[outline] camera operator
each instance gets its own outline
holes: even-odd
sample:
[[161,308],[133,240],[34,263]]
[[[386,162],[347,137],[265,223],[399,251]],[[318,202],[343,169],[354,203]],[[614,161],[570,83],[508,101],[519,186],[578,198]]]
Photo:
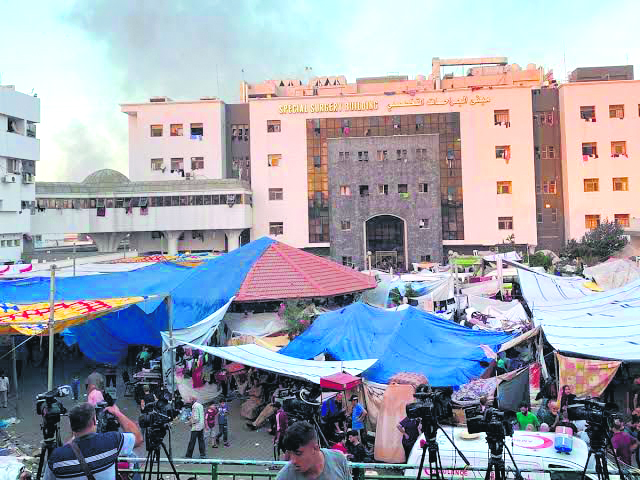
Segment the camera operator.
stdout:
[[105,408],[116,417],[125,433],[116,432],[96,433],[96,416],[94,406],[86,402],[74,406],[69,413],[69,420],[73,437],[70,442],[54,450],[49,458],[45,474],[45,480],[53,480],[57,478],[84,480],[88,479],[103,480],[114,480],[116,475],[116,463],[119,455],[131,455],[134,449],[143,443],[142,435],[137,424],[122,413],[116,405]]

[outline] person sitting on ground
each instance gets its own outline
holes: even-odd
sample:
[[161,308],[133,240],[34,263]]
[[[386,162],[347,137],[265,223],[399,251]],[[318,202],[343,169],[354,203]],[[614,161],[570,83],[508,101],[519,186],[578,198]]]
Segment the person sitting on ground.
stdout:
[[536,413],[536,415],[540,423],[546,423],[549,429],[549,431],[553,432],[560,421],[558,402],[552,400],[548,402],[546,407],[541,406]]
[[632,453],[638,448],[638,441],[629,434],[623,431],[624,427],[623,422],[619,419],[615,419],[612,429],[613,433],[611,440],[612,445],[618,458],[628,465],[632,465]]
[[288,464],[278,473],[276,480],[307,480],[311,478],[315,480],[351,480],[351,472],[346,457],[337,451],[320,448],[315,428],[309,423],[305,421],[294,422],[288,429],[283,440],[283,446],[290,459]]
[[533,424],[535,430],[539,427],[540,423],[536,415],[529,411],[529,404],[526,402],[521,402],[520,407],[520,411],[516,413],[517,422],[520,430],[527,430],[527,426],[530,424]]
[[[73,407],[69,412],[69,422],[73,436],[72,440],[63,446],[56,448],[49,457],[44,480],[54,480],[58,478],[82,480],[91,475],[98,480],[116,479],[116,463],[119,456],[132,456],[133,449],[143,444],[143,437],[137,424],[122,413],[116,405],[105,408],[116,417],[124,433],[118,432],[96,433],[96,423],[95,406],[85,401]],[[84,460],[84,464],[79,459]]]

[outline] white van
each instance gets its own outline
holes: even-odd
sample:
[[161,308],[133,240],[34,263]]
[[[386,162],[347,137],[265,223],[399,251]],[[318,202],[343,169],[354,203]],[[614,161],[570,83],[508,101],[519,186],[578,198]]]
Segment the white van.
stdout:
[[[567,468],[572,472],[545,473],[539,472],[523,472],[524,480],[580,480],[588,455],[588,447],[584,441],[573,436],[573,450],[568,454],[556,452],[554,445],[555,433],[516,431],[513,437],[505,437],[505,443],[513,455],[518,468],[540,470],[552,468],[556,469]],[[445,431],[470,462],[471,466],[485,469],[488,464],[489,452],[485,433],[469,435],[465,427],[442,426]],[[443,433],[438,430],[437,439],[442,465],[445,472],[445,478],[484,479],[484,471],[464,471],[465,464]],[[423,434],[411,450],[408,464],[419,465],[422,453],[419,441],[425,438]],[[508,478],[513,478],[513,463],[505,450],[505,463]],[[422,478],[429,478],[428,451]],[[418,470],[406,470],[405,475],[415,478]],[[590,471],[596,467],[592,456],[589,467]],[[616,474],[615,465],[609,465],[609,471]],[[595,480],[595,474],[586,476]]]

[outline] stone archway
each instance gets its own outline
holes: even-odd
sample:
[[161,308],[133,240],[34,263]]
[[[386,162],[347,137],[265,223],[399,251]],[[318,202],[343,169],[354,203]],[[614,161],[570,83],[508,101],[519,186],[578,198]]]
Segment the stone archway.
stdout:
[[365,244],[366,252],[371,252],[372,256],[372,267],[387,270],[392,267],[395,271],[399,268],[407,269],[407,257],[406,224],[402,218],[392,215],[377,215],[368,219],[365,223]]

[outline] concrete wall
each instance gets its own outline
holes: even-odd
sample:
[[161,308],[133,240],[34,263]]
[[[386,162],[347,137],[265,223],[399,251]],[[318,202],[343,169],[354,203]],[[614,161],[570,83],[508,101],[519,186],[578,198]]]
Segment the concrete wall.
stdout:
[[[628,214],[632,217],[640,217],[640,142],[638,135],[640,124],[638,109],[640,94],[640,81],[606,81],[563,84],[560,88],[561,127],[562,133],[562,171],[565,195],[564,200],[566,239],[580,239],[585,232],[585,215],[600,215],[601,219],[613,221],[615,214]],[[598,158],[590,158],[583,162],[581,146],[583,142],[597,142]],[[611,141],[626,141],[627,157],[611,157]],[[588,122],[580,118],[580,106],[596,106],[596,122]],[[629,191],[613,191],[612,182],[613,177],[629,177]],[[609,105],[624,104],[625,114],[623,119],[609,118]],[[599,178],[599,192],[584,192],[584,178]]]
[[[184,240],[178,240],[178,247],[179,251],[196,251],[200,250],[209,251],[225,251],[225,231],[214,231],[208,230],[203,232],[204,240],[199,239],[193,239],[192,231],[184,231]],[[130,239],[130,244],[131,248],[141,252],[161,251],[167,253],[167,241],[165,237],[157,238],[153,238],[153,232],[136,232],[131,234]]]
[[6,86],[0,85],[0,114],[14,117],[38,123],[40,120],[40,99],[34,96],[15,91],[14,86]]
[[[367,220],[378,215],[392,215],[405,221],[405,246],[409,267],[412,262],[420,262],[420,255],[430,255],[433,261],[440,261],[442,236],[440,197],[440,170],[438,158],[438,135],[412,135],[408,136],[389,136],[330,139],[328,143],[329,155],[329,177],[331,256],[340,263],[343,256],[352,256],[355,265],[364,269],[366,262],[365,224]],[[396,149],[407,149],[408,161],[397,161]],[[403,198],[398,192],[398,184],[408,184],[408,198]],[[359,195],[359,185],[369,185],[369,195],[363,198]],[[378,161],[377,150],[388,150],[388,160]],[[351,196],[340,196],[340,185],[351,187]],[[417,159],[416,148],[427,149],[426,159]],[[358,151],[368,151],[368,162],[358,161]],[[388,184],[388,195],[378,194],[378,184]],[[343,219],[351,222],[351,228],[348,232],[340,230]],[[419,229],[419,219],[429,219],[429,228]],[[339,152],[350,151],[350,160],[339,160]],[[419,193],[420,183],[428,183],[428,193]]]
[[[153,103],[122,105],[121,110],[129,114],[129,177],[132,181],[165,180],[181,178],[178,173],[171,173],[171,158],[183,158],[185,173],[191,172],[191,157],[204,157],[204,169],[192,171],[196,178],[220,179],[226,177],[225,112],[224,103],[217,100],[206,101]],[[202,140],[190,139],[190,123],[202,123],[204,131]],[[164,158],[165,171],[151,171],[151,158]],[[170,124],[183,124],[183,136],[170,136]],[[150,125],[163,124],[163,135],[159,137],[151,137]]]

